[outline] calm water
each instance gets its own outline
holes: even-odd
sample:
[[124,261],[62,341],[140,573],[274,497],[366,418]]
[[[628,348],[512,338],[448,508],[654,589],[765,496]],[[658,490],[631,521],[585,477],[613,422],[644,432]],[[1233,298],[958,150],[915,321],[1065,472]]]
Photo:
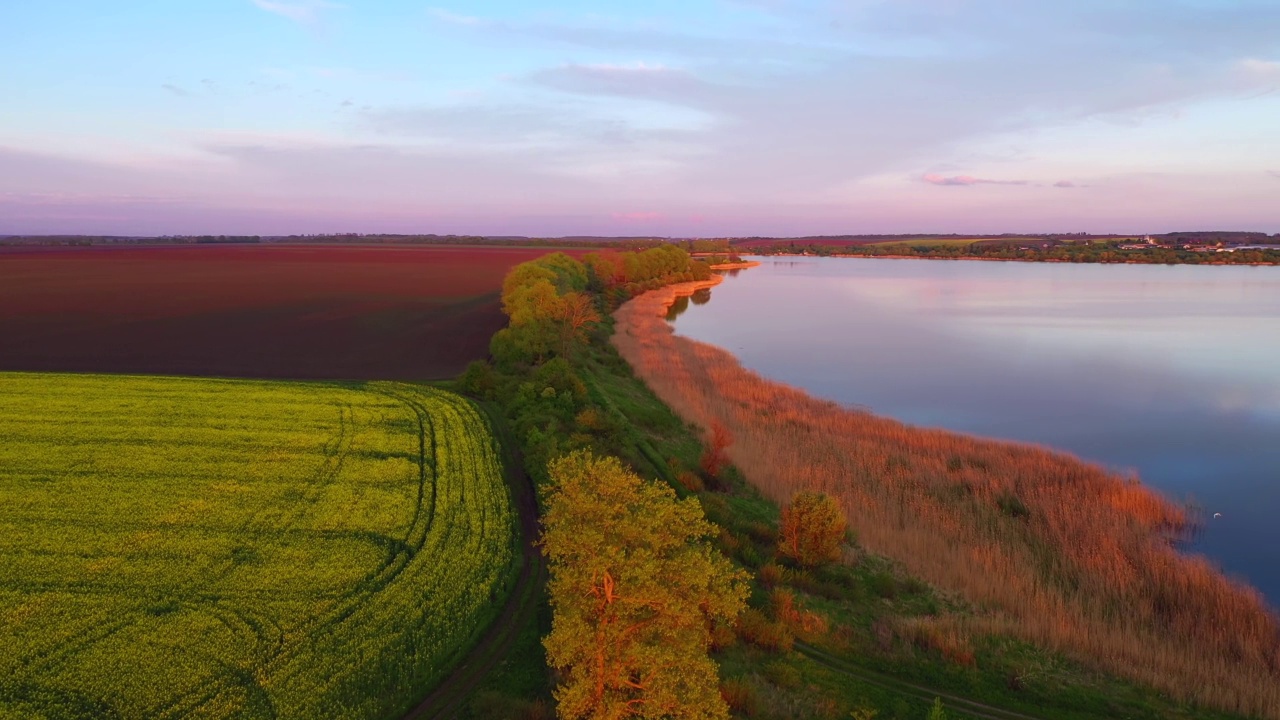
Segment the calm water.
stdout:
[[1194,498],[1212,518],[1193,549],[1211,556],[1230,573],[1245,577],[1280,606],[1280,267],[1108,266],[950,261],[790,258],[768,260],[713,289],[711,302],[693,304],[675,320],[678,333],[731,350],[749,368],[818,395],[912,423],[1051,445],[1118,469],[1136,471],[1146,483],[1176,498]]

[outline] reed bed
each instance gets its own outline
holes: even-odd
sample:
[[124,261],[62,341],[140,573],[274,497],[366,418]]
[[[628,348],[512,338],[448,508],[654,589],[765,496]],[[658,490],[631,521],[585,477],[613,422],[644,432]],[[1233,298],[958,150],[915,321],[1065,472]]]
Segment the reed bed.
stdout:
[[615,346],[656,394],[686,420],[707,429],[721,423],[737,441],[726,450],[731,461],[772,500],[783,504],[798,490],[822,491],[839,499],[862,546],[900,562],[908,572],[965,598],[977,611],[965,621],[968,631],[1017,636],[1199,705],[1280,720],[1280,622],[1257,591],[1225,576],[1204,558],[1178,553],[1175,542],[1195,524],[1188,512],[1129,477],[1120,476],[1066,454],[1045,448],[914,427],[819,399],[746,370],[729,352],[674,335],[663,316],[675,299],[716,281],[657,289],[627,303],[616,312]]

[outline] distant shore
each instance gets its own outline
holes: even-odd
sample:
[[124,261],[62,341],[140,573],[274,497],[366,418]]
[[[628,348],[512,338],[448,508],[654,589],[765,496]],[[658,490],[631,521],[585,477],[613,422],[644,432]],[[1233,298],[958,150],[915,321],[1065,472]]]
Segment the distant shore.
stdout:
[[746,261],[735,263],[723,263],[711,265],[710,268],[714,271],[723,271],[747,269],[760,266],[762,263],[758,261]]
[[1029,258],[970,256],[906,255],[876,255],[849,253],[834,253],[825,255],[809,254],[784,254],[761,255],[758,257],[783,258],[810,257],[824,257],[850,259],[925,260],[1002,262],[1043,263],[1089,265],[1178,265],[1201,266],[1280,266],[1280,261],[1228,262],[1224,261],[1184,262],[1152,259],[1148,260],[1129,258],[1114,260],[1076,260],[1056,258]]

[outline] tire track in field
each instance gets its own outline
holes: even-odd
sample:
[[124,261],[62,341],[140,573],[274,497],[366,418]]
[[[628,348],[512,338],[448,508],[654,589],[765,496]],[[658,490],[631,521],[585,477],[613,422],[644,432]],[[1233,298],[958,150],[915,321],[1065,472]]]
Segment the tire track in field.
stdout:
[[[281,633],[274,643],[267,645],[265,636],[258,631],[264,624],[249,620],[253,613],[249,609],[223,608],[219,602],[199,611],[222,623],[235,636],[252,638],[255,646],[254,655],[263,655],[248,671],[227,664],[215,656],[205,653],[198,653],[223,671],[213,675],[203,682],[169,699],[163,704],[151,710],[153,716],[161,718],[181,717],[230,692],[240,689],[271,711],[271,717],[275,717],[275,708],[269,695],[257,680],[256,674],[287,660],[290,647],[286,646]],[[321,450],[324,458],[314,480],[292,504],[277,513],[269,513],[275,506],[270,504],[258,506],[241,525],[241,531],[246,534],[254,531],[275,534],[279,531],[291,529],[306,516],[307,508],[315,505],[324,489],[338,480],[353,442],[356,429],[356,414],[351,402],[339,402],[338,407],[338,427],[335,435],[326,440]],[[197,588],[208,588],[222,581],[238,566],[234,560],[220,572],[205,578],[188,595],[194,595]],[[249,635],[240,635],[220,612],[229,613],[241,620],[249,630]],[[277,620],[265,613],[260,613],[263,620],[279,629]]]
[[[435,514],[437,474],[435,456],[437,445],[435,424],[428,409],[415,399],[389,389],[375,389],[377,393],[394,401],[411,412],[417,425],[418,449],[416,462],[418,466],[417,491],[413,515],[403,540],[380,535],[361,538],[387,550],[383,561],[349,590],[336,597],[333,606],[327,611],[310,619],[297,629],[311,638],[325,633],[348,618],[372,597],[395,581],[429,537]],[[241,689],[274,714],[275,708],[268,693],[263,690],[254,673],[275,674],[284,669],[305,642],[286,646],[281,638],[252,670],[223,673],[177,697],[167,710],[188,705],[193,695],[200,697],[189,709],[195,709],[231,691]],[[324,444],[325,461],[311,492],[296,502],[313,502],[320,489],[333,483],[339,476],[356,431],[356,417],[349,404],[339,406],[339,433]],[[305,514],[296,511],[281,527],[291,529]],[[251,527],[268,521],[256,514],[244,526]],[[276,619],[263,615],[268,623],[275,624]],[[255,625],[247,617],[241,616],[248,626]]]
[[523,468],[523,460],[506,424],[488,406],[479,406],[504,452],[505,474],[519,520],[522,564],[514,586],[502,610],[471,649],[448,675],[440,680],[436,688],[403,715],[403,720],[451,720],[456,717],[465,702],[492,671],[510,652],[521,629],[533,621],[546,577],[545,562],[535,543],[539,532],[539,519],[536,497],[532,483]]

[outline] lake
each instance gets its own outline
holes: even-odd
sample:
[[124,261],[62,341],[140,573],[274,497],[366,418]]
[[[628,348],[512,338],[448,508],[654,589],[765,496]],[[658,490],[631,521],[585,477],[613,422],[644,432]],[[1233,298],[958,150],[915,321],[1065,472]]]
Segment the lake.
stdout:
[[1145,483],[1176,499],[1193,499],[1205,514],[1205,528],[1188,549],[1209,555],[1229,573],[1246,579],[1280,606],[1280,267],[1061,264],[793,257],[761,258],[762,266],[736,274],[673,318],[678,334],[729,349],[751,370],[826,398],[910,423],[1052,446],[1124,472],[1136,472]]

